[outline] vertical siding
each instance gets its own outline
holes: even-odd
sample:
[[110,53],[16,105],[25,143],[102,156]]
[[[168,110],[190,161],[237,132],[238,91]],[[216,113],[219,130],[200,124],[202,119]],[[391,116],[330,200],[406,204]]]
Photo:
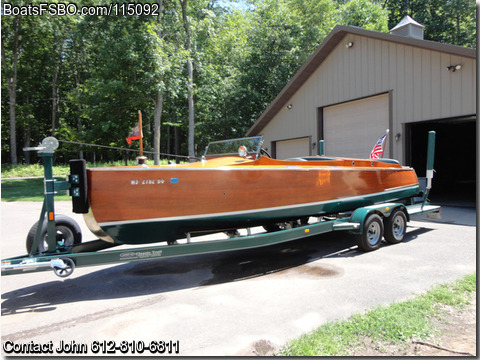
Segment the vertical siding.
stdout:
[[430,67],[430,96],[431,100],[430,107],[430,116],[434,119],[442,118],[441,117],[442,110],[439,104],[441,102],[441,98],[442,90],[441,92],[442,84],[442,78],[440,74],[441,68],[441,63],[439,53],[435,54],[432,54],[431,58]]
[[431,101],[432,97],[431,68],[431,52],[423,49],[421,51],[421,61],[420,65],[421,69],[421,90],[422,88],[421,96],[422,104],[420,118],[428,118],[432,112]]
[[[451,89],[452,93],[457,94],[457,96],[451,98],[451,116],[455,116],[461,113],[462,109],[461,108],[461,99],[463,95],[462,77],[462,73],[464,73],[464,67],[460,71],[452,72],[449,71],[448,74],[450,75],[451,83]],[[451,56],[450,61],[452,65],[462,63],[461,58],[455,56]]]
[[440,77],[441,82],[440,95],[440,104],[437,104],[441,109],[440,117],[450,117],[451,101],[451,96],[449,92],[444,90],[451,89],[450,79],[451,79],[450,72],[446,71],[446,67],[450,62],[450,55],[446,54],[440,54],[440,69],[437,69]]
[[404,107],[404,119],[396,119],[402,122],[409,122],[413,121],[415,112],[414,105],[415,94],[414,85],[414,62],[413,57],[414,55],[413,48],[408,46],[404,46],[404,53],[399,53],[399,56],[403,56],[405,65],[403,74],[398,74],[403,76],[405,80],[403,92],[405,93],[404,103],[409,105]]
[[410,63],[410,70],[413,76],[409,76],[406,74],[410,84],[406,90],[411,92],[411,100],[413,105],[411,115],[407,120],[409,122],[422,117],[422,101],[423,97],[422,86],[421,49],[417,48],[409,48],[412,49],[412,58]]
[[467,109],[471,104],[475,104],[476,100],[475,99],[476,88],[475,79],[477,77],[470,75],[472,74],[472,70],[476,65],[474,61],[470,59],[469,61],[464,61],[461,69],[465,71],[460,71],[462,87],[461,102],[461,109]]
[[405,53],[405,46],[401,45],[397,45],[395,48],[395,56],[397,60],[397,71],[393,71],[397,82],[394,88],[395,95],[394,96],[394,102],[397,106],[396,112],[394,112],[394,118],[396,114],[396,119],[401,122],[405,122],[406,115],[405,112],[405,107],[401,105],[406,103],[407,99],[406,88],[406,79],[404,75],[405,71],[405,56],[401,55]]
[[[392,100],[390,109],[393,122],[392,134],[401,133],[405,123],[454,117],[475,114],[476,90],[475,80],[476,76],[475,59],[459,57],[439,52],[351,34],[348,34],[337,46],[290,100],[285,105],[290,103],[294,106],[290,111],[283,107],[262,132],[265,137],[267,146],[272,141],[308,136],[312,136],[312,141],[317,142],[317,108],[337,104],[391,91]],[[403,153],[400,142],[394,145],[392,155],[400,160]],[[453,73],[446,70],[447,65],[453,65],[462,63],[462,69]],[[344,45],[350,41],[354,43],[354,47],[348,48]]]

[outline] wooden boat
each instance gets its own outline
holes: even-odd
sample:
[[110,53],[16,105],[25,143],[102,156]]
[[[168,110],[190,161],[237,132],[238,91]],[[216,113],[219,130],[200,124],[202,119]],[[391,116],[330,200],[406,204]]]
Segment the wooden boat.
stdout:
[[254,137],[210,143],[201,161],[193,163],[156,166],[136,166],[87,169],[88,200],[90,208],[85,220],[91,231],[102,239],[119,244],[139,244],[165,241],[172,242],[188,233],[218,231],[264,225],[352,210],[362,206],[414,197],[421,191],[413,168],[401,166],[397,161],[388,159],[370,160],[314,156],[282,160],[262,156],[261,149],[262,137]]

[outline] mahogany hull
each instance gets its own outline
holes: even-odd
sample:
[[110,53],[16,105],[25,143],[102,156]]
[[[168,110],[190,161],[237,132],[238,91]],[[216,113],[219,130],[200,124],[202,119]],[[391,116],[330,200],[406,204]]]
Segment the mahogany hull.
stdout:
[[358,160],[356,166],[340,166],[336,163],[310,163],[306,166],[302,162],[263,160],[239,162],[238,158],[227,166],[225,159],[217,164],[213,161],[208,165],[198,163],[181,166],[135,167],[87,169],[90,212],[86,217],[89,227],[104,239],[123,244],[139,244],[175,240],[188,232],[205,231],[216,231],[253,226],[311,216],[350,210],[363,206],[415,196],[420,190],[415,172],[410,168],[370,161],[362,163]]

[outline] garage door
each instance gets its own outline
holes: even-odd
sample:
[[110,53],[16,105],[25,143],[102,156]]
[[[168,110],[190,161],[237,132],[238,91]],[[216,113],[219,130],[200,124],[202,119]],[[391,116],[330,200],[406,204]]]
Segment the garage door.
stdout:
[[[323,124],[325,144],[325,155],[361,158],[368,158],[373,147],[379,138],[384,135],[389,126],[389,95],[385,94],[323,108]],[[389,157],[388,142],[392,139],[388,139],[384,157]]]
[[310,140],[309,136],[304,138],[300,138],[288,140],[276,141],[276,151],[275,157],[278,159],[283,159],[301,156],[310,156]]

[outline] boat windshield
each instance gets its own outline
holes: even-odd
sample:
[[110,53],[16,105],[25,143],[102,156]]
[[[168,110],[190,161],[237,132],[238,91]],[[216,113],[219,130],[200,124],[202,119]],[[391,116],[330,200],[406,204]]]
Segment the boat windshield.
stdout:
[[204,157],[206,158],[210,157],[229,156],[235,156],[235,155],[247,158],[258,158],[260,153],[261,146],[263,142],[263,138],[261,135],[256,137],[251,137],[210,142],[205,150]]

